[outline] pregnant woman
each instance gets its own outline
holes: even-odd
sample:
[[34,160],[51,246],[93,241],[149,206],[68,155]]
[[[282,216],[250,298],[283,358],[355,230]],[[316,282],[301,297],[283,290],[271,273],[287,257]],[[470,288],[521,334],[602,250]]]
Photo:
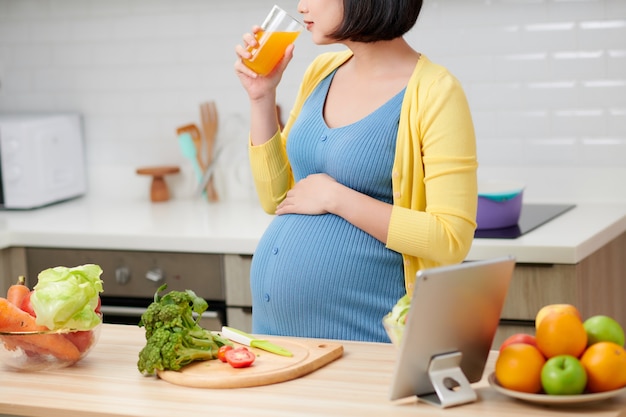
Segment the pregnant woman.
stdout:
[[247,47],[255,47],[257,27],[243,36],[243,44],[236,47],[235,71],[249,96],[251,112],[249,156],[258,196],[264,210],[277,215],[261,239],[252,260],[253,333],[352,340],[388,342],[381,320],[401,296],[412,293],[417,270],[463,261],[470,248],[476,223],[476,146],[471,115],[463,89],[452,74],[412,48],[402,36],[414,26],[422,6],[421,0],[300,0],[297,7],[314,42],[319,45],[343,44],[345,51],[321,53],[308,67],[286,124],[281,132],[276,112],[276,91],[283,73],[293,56],[293,45],[287,47],[283,59],[270,74],[261,77],[241,62],[251,56]]

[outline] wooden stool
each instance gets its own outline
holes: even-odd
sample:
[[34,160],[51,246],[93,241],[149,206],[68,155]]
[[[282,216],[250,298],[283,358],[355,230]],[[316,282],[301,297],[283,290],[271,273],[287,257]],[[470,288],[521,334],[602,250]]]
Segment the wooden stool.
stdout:
[[164,177],[165,175],[179,173],[181,169],[177,166],[160,166],[158,167],[145,167],[136,169],[136,173],[140,175],[148,175],[152,176],[150,192],[150,197],[152,202],[157,202],[168,201],[170,197],[168,187]]

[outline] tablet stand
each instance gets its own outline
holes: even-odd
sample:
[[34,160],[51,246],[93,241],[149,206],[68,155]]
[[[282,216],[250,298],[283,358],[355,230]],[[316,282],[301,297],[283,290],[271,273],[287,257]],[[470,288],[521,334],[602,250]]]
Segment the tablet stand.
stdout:
[[418,396],[419,400],[444,408],[463,404],[473,402],[477,400],[477,395],[460,367],[461,358],[462,356],[461,352],[454,352],[433,356],[430,361],[428,373],[431,382],[435,390],[435,393]]

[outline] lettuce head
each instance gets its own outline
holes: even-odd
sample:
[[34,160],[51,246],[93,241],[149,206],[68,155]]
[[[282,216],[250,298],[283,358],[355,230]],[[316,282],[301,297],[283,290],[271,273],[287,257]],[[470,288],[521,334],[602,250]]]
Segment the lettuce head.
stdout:
[[410,295],[406,294],[402,297],[401,297],[393,307],[390,313],[389,317],[392,322],[402,325],[406,323],[407,316],[410,308],[411,300]]
[[103,283],[100,277],[102,270],[100,266],[92,264],[88,264],[71,268],[61,266],[47,269],[39,273],[38,282],[35,286],[31,298],[31,302],[36,315],[36,321],[38,325],[43,325],[52,330],[63,329],[89,330],[101,322],[101,317],[94,311],[97,306],[99,295],[103,290]]

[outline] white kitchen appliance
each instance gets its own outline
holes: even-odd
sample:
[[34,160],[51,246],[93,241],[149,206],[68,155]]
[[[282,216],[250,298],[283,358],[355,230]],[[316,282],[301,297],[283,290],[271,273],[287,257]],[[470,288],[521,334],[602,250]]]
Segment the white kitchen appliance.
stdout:
[[49,114],[0,114],[0,209],[30,209],[48,205],[83,195],[86,191],[86,174],[82,119],[78,113],[53,113]]

